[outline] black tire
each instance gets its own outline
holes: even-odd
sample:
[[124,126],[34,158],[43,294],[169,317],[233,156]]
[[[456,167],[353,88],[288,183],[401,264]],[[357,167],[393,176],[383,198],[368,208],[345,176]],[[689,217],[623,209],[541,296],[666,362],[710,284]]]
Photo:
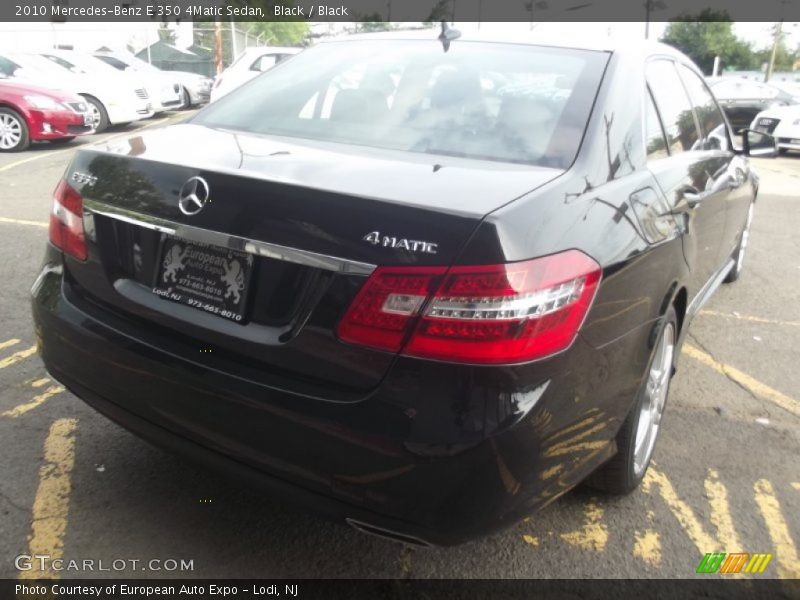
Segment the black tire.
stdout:
[[740,240],[738,245],[732,256],[734,261],[734,265],[728,273],[723,282],[726,283],[732,283],[736,281],[740,278],[743,268],[743,264],[749,240],[754,207],[754,201],[751,201],[748,212],[745,224],[740,234]]
[[784,156],[788,154],[789,150],[790,149],[784,148],[779,148],[778,151],[781,156]]
[[10,108],[4,107],[0,107],[0,132],[6,131],[5,135],[1,132],[0,135],[0,151],[15,152],[23,151],[29,147],[31,142],[28,125],[24,118],[16,111]]
[[93,114],[95,126],[94,133],[100,133],[106,130],[110,124],[107,111],[102,103],[91,95],[83,94],[84,98],[90,106],[90,110]]
[[76,136],[68,136],[70,137],[65,137],[54,139],[49,140],[51,143],[60,145],[61,144],[66,144],[74,140]]
[[190,93],[188,91],[185,87],[182,87],[181,90],[182,103],[181,104],[180,109],[185,110],[191,108],[192,104]]
[[669,386],[673,374],[678,331],[677,318],[674,308],[670,307],[660,321],[659,329],[641,386],[637,393],[636,400],[617,436],[616,440],[618,451],[616,455],[588,478],[586,482],[589,486],[611,494],[627,494],[638,487],[647,471],[655,448],[660,427],[653,434],[654,438],[647,454],[646,460],[642,460],[638,470],[635,466],[637,434],[643,412],[643,406],[648,400],[649,383],[658,351],[664,341],[665,334],[671,336],[672,350],[667,361],[669,363],[664,385],[666,386],[660,414],[663,418],[665,404],[668,400]]

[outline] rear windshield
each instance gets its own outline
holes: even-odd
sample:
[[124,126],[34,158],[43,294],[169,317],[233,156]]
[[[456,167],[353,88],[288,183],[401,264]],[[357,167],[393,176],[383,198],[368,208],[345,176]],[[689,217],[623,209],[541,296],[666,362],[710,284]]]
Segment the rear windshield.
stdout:
[[196,117],[195,123],[217,128],[335,142],[378,148],[567,168],[575,158],[608,57],[607,53],[535,46],[454,41],[445,54],[440,41],[351,41],[322,44],[303,52],[214,103]]

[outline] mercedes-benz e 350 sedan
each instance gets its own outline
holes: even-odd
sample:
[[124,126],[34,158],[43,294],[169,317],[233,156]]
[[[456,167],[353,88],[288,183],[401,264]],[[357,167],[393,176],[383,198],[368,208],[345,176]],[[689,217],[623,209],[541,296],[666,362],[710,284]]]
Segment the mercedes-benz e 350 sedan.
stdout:
[[584,480],[611,493],[628,493],[642,480],[654,451],[679,347],[693,316],[722,281],[735,281],[741,271],[759,182],[745,156],[776,151],[769,137],[751,131],[742,151],[696,67],[684,56],[663,45],[609,48],[435,38],[369,37],[325,43],[299,54],[206,108],[184,123],[79,150],[56,189],[44,266],[31,289],[39,349],[49,373],[91,406],[147,440],[263,486],[271,492],[346,521],[360,530],[411,543],[454,544],[500,528],[551,502]]

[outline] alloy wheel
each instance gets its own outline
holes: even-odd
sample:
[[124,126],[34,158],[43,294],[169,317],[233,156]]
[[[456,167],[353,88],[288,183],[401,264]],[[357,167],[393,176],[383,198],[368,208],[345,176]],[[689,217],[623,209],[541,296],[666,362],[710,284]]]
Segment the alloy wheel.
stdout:
[[10,114],[0,114],[0,149],[7,150],[15,148],[20,142],[23,136],[23,129],[22,124],[17,118]]
[[93,102],[88,102],[89,106],[90,112],[92,119],[92,127],[96,130],[100,124],[101,120],[102,120],[102,116],[99,109]]
[[675,345],[675,328],[672,322],[666,324],[661,337],[647,377],[643,400],[641,404],[638,422],[635,434],[633,466],[635,476],[640,478],[649,463],[654,449],[667,397],[672,370]]

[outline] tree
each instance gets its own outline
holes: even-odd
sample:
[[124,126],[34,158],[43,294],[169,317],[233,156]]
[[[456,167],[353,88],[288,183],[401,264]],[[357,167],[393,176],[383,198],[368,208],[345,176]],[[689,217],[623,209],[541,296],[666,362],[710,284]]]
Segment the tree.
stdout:
[[[777,30],[777,24],[773,28],[773,36],[779,35],[775,56],[774,71],[792,71],[794,65],[800,57],[800,48],[793,51],[789,50],[786,43],[786,34]],[[767,64],[770,60],[772,51],[772,44],[770,44],[755,52],[756,61],[759,66]]]
[[241,22],[236,25],[238,29],[246,31],[251,35],[257,36],[263,34],[261,39],[270,45],[299,45],[305,40],[309,31],[309,25],[304,21],[274,20],[276,21],[261,21]]
[[733,33],[732,24],[727,12],[707,9],[694,16],[682,15],[676,20],[670,23],[661,39],[662,42],[669,44],[685,53],[700,67],[705,74],[711,74],[715,56],[720,56],[723,68],[745,70],[757,67],[758,63],[750,44],[740,39]]

